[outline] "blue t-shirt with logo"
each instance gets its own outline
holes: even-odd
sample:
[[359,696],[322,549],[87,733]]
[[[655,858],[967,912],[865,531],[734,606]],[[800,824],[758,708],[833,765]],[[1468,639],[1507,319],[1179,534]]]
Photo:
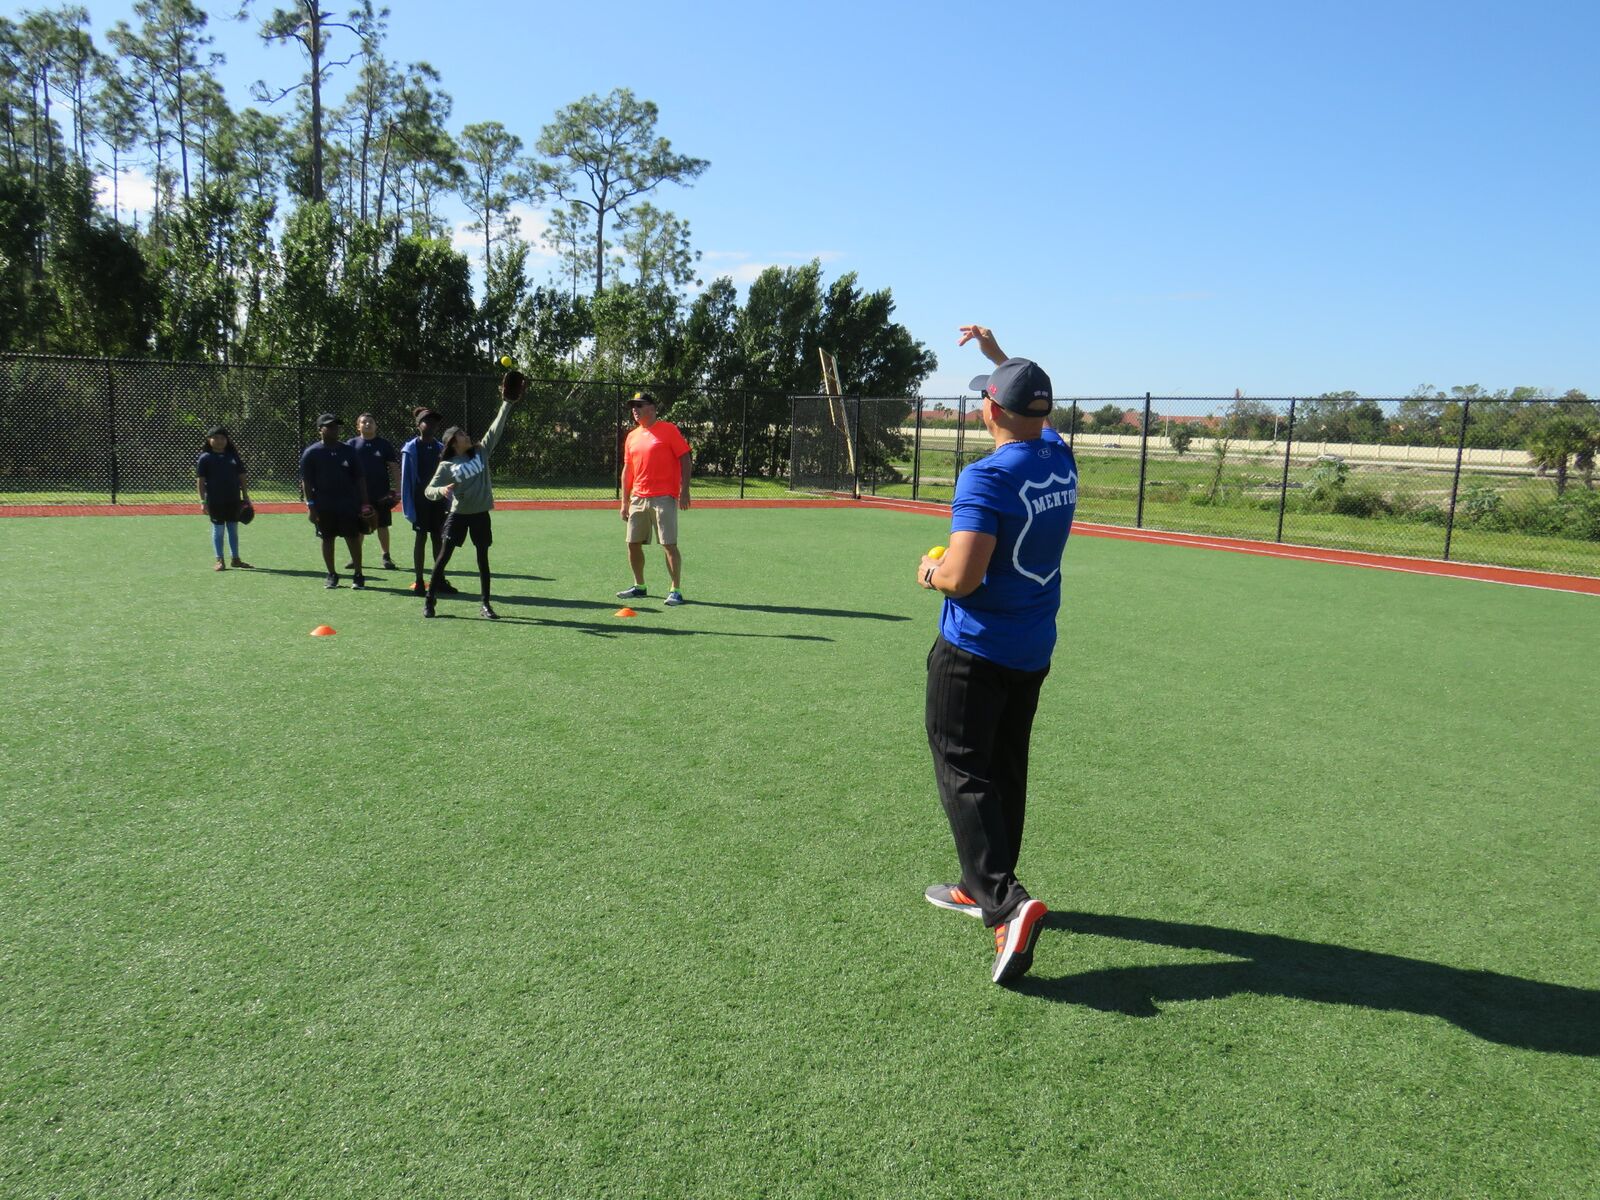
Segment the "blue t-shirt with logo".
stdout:
[[393,444],[381,437],[369,439],[358,436],[347,440],[346,444],[355,449],[365,475],[369,499],[375,503],[381,498],[390,494],[393,490],[387,464],[400,462]]
[[241,481],[246,471],[245,465],[236,450],[231,445],[220,454],[208,449],[199,455],[196,465],[196,476],[207,481],[206,500],[207,506],[223,506],[237,503],[242,497]]
[[319,441],[306,447],[300,459],[300,475],[305,484],[307,498],[319,512],[355,515],[360,512],[362,474],[355,450],[343,443],[326,444]]
[[951,644],[997,664],[1020,670],[1041,670],[1049,665],[1056,639],[1056,619],[1060,601],[1060,565],[1076,507],[1078,479],[1074,455],[1059,435],[1007,444],[961,471],[952,505],[952,532],[972,531],[995,536],[996,544],[984,580],[973,593],[960,599],[945,598],[939,632]]

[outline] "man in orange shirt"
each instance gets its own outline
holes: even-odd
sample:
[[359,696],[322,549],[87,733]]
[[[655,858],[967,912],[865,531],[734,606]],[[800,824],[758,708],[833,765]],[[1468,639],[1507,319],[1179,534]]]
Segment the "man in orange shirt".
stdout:
[[635,599],[648,595],[644,582],[644,548],[654,531],[663,548],[670,579],[670,589],[664,603],[672,607],[685,603],[680,589],[681,555],[678,548],[677,518],[679,509],[690,508],[691,448],[675,425],[657,419],[657,403],[651,394],[640,391],[628,402],[636,427],[628,434],[624,447],[620,513],[626,527],[629,561],[635,585],[617,593],[618,599]]

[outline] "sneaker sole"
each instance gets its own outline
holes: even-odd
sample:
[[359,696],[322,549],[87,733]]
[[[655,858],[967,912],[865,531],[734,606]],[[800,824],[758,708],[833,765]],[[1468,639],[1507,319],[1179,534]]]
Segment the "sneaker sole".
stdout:
[[982,920],[982,911],[978,906],[958,904],[933,898],[925,894],[924,899],[933,906],[950,911],[958,912]]
[[1033,953],[1047,910],[1042,902],[1030,899],[1021,906],[1009,923],[1007,947],[996,958],[992,979],[997,984],[1009,983],[1021,977],[1031,968]]

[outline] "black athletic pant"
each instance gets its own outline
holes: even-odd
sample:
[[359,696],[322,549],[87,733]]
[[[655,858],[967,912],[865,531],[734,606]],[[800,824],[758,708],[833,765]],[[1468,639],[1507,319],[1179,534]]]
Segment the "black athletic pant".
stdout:
[[[446,569],[455,549],[455,544],[446,539],[434,564],[428,585],[426,595],[431,600],[437,596]],[[474,544],[480,579],[482,604],[490,603],[491,583],[491,575],[488,554],[489,546]]]
[[1029,672],[1007,668],[953,646],[940,636],[928,654],[925,723],[941,800],[951,827],[962,871],[961,886],[981,907],[986,925],[1002,924],[1029,895],[1015,877],[1023,832],[1031,729],[1041,687],[1049,669]]

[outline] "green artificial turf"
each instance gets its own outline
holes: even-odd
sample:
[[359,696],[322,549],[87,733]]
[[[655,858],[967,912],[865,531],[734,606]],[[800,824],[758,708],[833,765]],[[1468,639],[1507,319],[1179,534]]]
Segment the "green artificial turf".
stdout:
[[978,923],[925,905],[922,887],[955,876],[921,728],[923,667],[937,604],[912,581],[917,558],[947,528],[937,517],[856,510],[695,510],[683,517],[686,607],[665,609],[657,550],[636,619],[613,617],[627,570],[612,512],[506,512],[496,516],[497,626],[464,597],[430,623],[393,573],[367,593],[327,592],[306,522],[265,516],[242,532],[256,571],[213,574],[206,522],[181,516],[0,521],[10,682],[0,738],[0,1194],[9,1197],[1217,1197],[1592,1197],[1600,1170],[1600,923],[1595,902],[1598,601],[1592,597],[1084,537],[1068,546],[1061,641],[1036,724],[1023,881],[1054,910],[1030,976],[1013,992],[989,984],[990,939]]

